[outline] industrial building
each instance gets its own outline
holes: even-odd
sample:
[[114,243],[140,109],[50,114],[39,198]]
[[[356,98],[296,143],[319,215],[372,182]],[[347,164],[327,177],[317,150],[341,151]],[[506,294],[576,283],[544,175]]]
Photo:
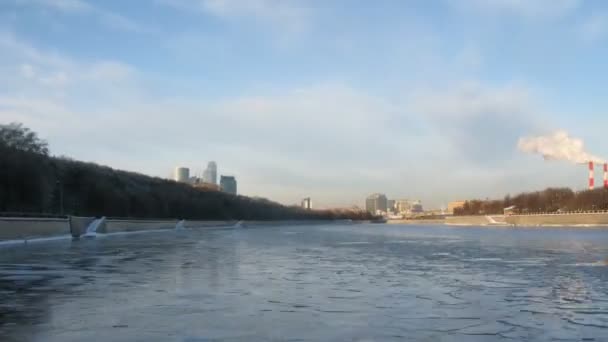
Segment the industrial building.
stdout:
[[221,191],[232,194],[236,195],[237,193],[237,182],[234,176],[226,176],[222,175],[220,178],[220,187]]
[[174,180],[178,182],[185,183],[189,183],[190,181],[190,172],[189,168],[185,167],[176,167],[174,173]]
[[304,198],[301,202],[301,207],[304,209],[308,210],[312,210],[312,201],[310,197],[306,197],[308,198]]
[[372,194],[366,198],[366,211],[374,215],[378,214],[382,214],[387,212],[388,201],[386,195],[378,193],[374,193],[376,194]]
[[454,215],[454,211],[457,209],[463,208],[466,201],[453,201],[448,203],[447,212],[447,214],[452,215]]
[[[593,190],[595,187],[595,174],[594,172],[595,164],[593,161],[589,161],[588,164],[589,171],[588,186],[589,190]],[[603,185],[604,189],[608,189],[608,163],[604,163],[603,166]]]

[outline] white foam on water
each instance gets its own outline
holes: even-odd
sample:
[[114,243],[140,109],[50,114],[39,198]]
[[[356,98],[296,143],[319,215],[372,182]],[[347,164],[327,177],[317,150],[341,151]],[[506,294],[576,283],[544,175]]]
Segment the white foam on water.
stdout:
[[369,244],[369,242],[363,241],[356,241],[352,242],[343,242],[337,243],[340,245],[360,245]]
[[501,258],[471,258],[473,259],[469,259],[469,261],[482,261],[480,262],[489,261],[503,261],[503,259]]
[[607,267],[608,265],[608,261],[606,260],[601,260],[599,261],[586,263],[582,263],[568,264],[568,266],[576,266],[595,267]]
[[185,220],[181,220],[176,224],[175,229],[180,230],[185,229]]
[[40,238],[26,239],[10,240],[0,241],[0,247],[6,246],[10,246],[23,245],[34,243],[40,243],[56,241],[69,239],[73,239],[71,235],[59,235],[61,236],[44,237]]
[[100,218],[93,221],[87,228],[86,233],[82,236],[85,237],[93,237],[97,236],[97,230],[101,224],[105,222],[105,216]]
[[123,235],[127,235],[142,234],[149,233],[170,232],[174,232],[174,229],[170,229],[162,228],[160,229],[152,229],[146,230],[132,231],[116,232],[103,234],[97,233],[96,237],[107,237]]
[[26,240],[6,240],[4,241],[0,241],[0,247],[3,246],[12,246],[21,244],[25,244],[26,242]]

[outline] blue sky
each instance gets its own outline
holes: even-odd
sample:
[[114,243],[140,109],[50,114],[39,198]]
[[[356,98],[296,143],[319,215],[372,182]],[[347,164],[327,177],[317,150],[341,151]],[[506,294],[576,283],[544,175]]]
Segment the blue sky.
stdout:
[[320,206],[360,205],[368,192],[385,192],[391,198],[418,198],[432,208],[460,198],[490,197],[553,186],[585,186],[586,168],[564,162],[545,162],[538,156],[523,154],[516,149],[519,137],[546,134],[561,129],[585,141],[591,154],[608,156],[603,132],[607,124],[605,87],[608,79],[608,4],[600,0],[437,0],[433,1],[207,0],[2,0],[0,6],[0,122],[22,121],[49,141],[53,153],[164,177],[177,165],[187,165],[198,174],[210,159],[217,161],[220,174],[236,174],[242,194],[266,197],[290,204],[309,196]]

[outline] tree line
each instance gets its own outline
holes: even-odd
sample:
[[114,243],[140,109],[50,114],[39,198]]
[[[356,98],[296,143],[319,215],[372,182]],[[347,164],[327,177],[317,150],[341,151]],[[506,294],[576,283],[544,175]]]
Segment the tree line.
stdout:
[[227,220],[341,219],[367,220],[372,218],[370,214],[359,210],[307,210],[297,207],[289,207],[268,200],[234,195],[216,191],[205,191],[174,181],[115,169],[97,164],[50,156],[47,143],[21,124],[12,123],[7,125],[0,125],[0,212],[27,214],[68,215],[146,218],[165,218]]
[[462,208],[455,209],[454,215],[477,215],[502,214],[504,209],[513,206],[516,213],[533,213],[544,212],[549,213],[579,211],[600,210],[608,210],[608,190],[602,189],[587,190],[576,192],[568,188],[549,188],[542,191],[523,193],[513,196],[507,195],[501,200],[476,200],[466,201]]

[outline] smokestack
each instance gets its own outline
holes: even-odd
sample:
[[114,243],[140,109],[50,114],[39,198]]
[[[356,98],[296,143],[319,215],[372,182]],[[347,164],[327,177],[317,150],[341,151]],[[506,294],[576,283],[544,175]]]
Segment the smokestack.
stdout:
[[608,189],[608,163],[605,163],[604,166],[604,172],[603,176],[604,180],[604,189]]
[[594,164],[591,160],[589,163],[589,190],[593,190],[594,188]]

